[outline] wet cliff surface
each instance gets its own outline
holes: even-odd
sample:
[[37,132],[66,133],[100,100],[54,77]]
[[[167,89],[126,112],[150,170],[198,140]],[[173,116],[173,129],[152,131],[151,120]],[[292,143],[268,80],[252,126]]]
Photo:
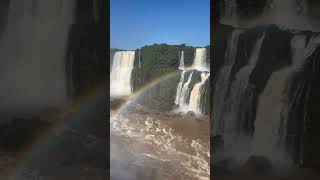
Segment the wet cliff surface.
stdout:
[[80,0],[77,2],[75,23],[73,25],[70,31],[68,51],[68,60],[66,64],[68,72],[68,77],[70,77],[70,95],[74,98],[78,96],[83,92],[90,90],[93,86],[97,86],[97,84],[102,84],[102,81],[105,81],[108,70],[107,54],[109,52],[106,41],[108,37],[104,34],[107,32],[106,17],[103,13],[106,13],[105,6],[105,2],[96,1],[96,2]]
[[[236,73],[244,66],[248,63],[248,54],[254,43],[253,42],[257,37],[263,33],[267,33],[266,34],[258,61],[250,76],[249,81],[252,85],[254,85],[258,95],[264,90],[267,82],[273,72],[284,68],[292,63],[292,52],[290,48],[290,41],[296,33],[294,33],[287,31],[283,31],[274,26],[268,26],[264,27],[260,27],[253,29],[244,30],[243,34],[239,37],[238,46],[236,57],[236,61],[232,68],[229,80],[231,82],[235,80]],[[317,63],[319,47],[307,59],[299,71],[295,73],[293,79],[295,86],[303,81],[313,88],[317,88],[317,85],[313,85],[317,76],[318,71],[316,67]],[[215,56],[217,60],[213,63],[217,63],[216,67],[221,67],[219,60],[224,59],[224,54],[215,53]],[[305,35],[308,39],[313,35],[317,36],[318,33],[306,32],[299,32],[298,35]],[[310,105],[316,102],[316,96],[313,96],[306,112],[299,112],[302,113],[312,113],[307,110],[314,107]],[[292,87],[288,90],[289,96],[295,96],[289,91],[292,91],[298,87]],[[290,115],[294,118],[298,118],[300,115]],[[302,111],[303,107],[295,107],[301,111]],[[298,100],[300,104],[305,104],[300,101],[305,98]],[[312,121],[316,124],[316,119]],[[225,41],[220,44],[225,44]],[[297,97],[290,97],[293,99]],[[310,91],[315,91],[315,89]]]
[[218,0],[214,2],[215,6],[214,8],[215,12],[215,20],[223,24],[230,25],[236,27],[255,27],[256,25],[260,25],[275,24],[288,26],[293,27],[300,29],[307,30],[319,31],[319,24],[317,20],[320,16],[318,9],[319,5],[320,5],[318,1],[314,0],[283,0],[285,1],[277,0],[256,0],[258,1],[250,0]]
[[[250,26],[236,27],[216,22],[216,34],[213,38],[213,67],[212,72],[218,74],[211,79],[213,108],[211,112],[212,154],[212,162],[217,166],[212,168],[212,173],[217,174],[217,178],[234,178],[242,176],[250,177],[254,179],[265,173],[270,174],[270,178],[276,179],[278,175],[274,176],[276,167],[283,163],[280,159],[285,156],[286,161],[293,170],[283,171],[284,177],[288,177],[294,171],[299,171],[298,174],[309,173],[302,168],[319,168],[320,157],[318,153],[319,145],[315,140],[319,135],[318,131],[320,127],[317,120],[318,114],[315,109],[319,102],[318,96],[316,92],[319,87],[318,82],[319,40],[319,34],[316,29],[300,30],[284,27],[280,25],[262,24],[257,23]],[[244,11],[242,7],[244,2],[237,1],[239,12]],[[262,4],[257,3],[247,8],[260,9]],[[255,168],[270,166],[270,169],[260,172]],[[316,8],[308,6],[308,15],[317,16],[310,10]],[[260,39],[262,43],[258,52],[256,47]],[[245,19],[241,12],[237,17],[241,19]],[[253,62],[255,51],[259,56]],[[306,3],[311,4],[316,2],[309,1]],[[222,8],[216,8],[218,12]],[[315,173],[313,177],[319,177]],[[231,42],[236,45],[232,47]],[[268,152],[268,148],[273,149]],[[295,169],[292,167],[300,167]]]

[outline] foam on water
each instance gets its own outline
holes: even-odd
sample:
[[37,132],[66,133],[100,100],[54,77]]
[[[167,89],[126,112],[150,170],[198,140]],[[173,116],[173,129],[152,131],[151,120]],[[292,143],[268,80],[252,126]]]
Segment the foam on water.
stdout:
[[130,120],[125,116],[120,116],[112,121],[111,133],[115,134],[136,140],[141,143],[151,145],[156,149],[151,153],[150,152],[142,154],[140,154],[151,158],[160,160],[161,161],[170,162],[174,164],[178,163],[180,167],[185,170],[180,171],[191,177],[194,177],[198,179],[209,179],[209,160],[210,158],[208,144],[204,143],[199,139],[192,139],[184,137],[176,133],[175,130],[161,122],[161,121],[148,116],[141,116],[139,117],[133,114],[130,114]]

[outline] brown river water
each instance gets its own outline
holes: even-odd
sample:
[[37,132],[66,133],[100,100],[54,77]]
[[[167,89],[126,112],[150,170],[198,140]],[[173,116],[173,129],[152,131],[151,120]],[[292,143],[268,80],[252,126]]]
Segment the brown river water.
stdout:
[[153,179],[158,180],[162,179],[171,180],[178,180],[182,179],[186,180],[201,179],[205,180],[209,178],[209,165],[210,159],[209,150],[209,117],[205,116],[197,118],[190,114],[184,115],[176,114],[172,112],[163,112],[145,107],[139,104],[135,104],[128,109],[123,113],[115,115],[114,110],[115,106],[111,107],[111,112],[112,116],[110,121],[111,125],[110,152],[110,171],[112,180],[146,180]]

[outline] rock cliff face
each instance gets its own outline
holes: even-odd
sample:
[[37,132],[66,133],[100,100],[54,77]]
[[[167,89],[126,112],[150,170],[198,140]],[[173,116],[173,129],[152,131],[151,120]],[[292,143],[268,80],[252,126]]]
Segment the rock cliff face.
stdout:
[[289,27],[298,29],[318,31],[320,30],[320,26],[317,20],[320,16],[318,9],[320,3],[315,0],[248,0],[217,0],[214,4],[215,15],[214,20],[219,22],[223,24],[226,24],[237,27],[253,27],[257,25],[275,24],[280,25],[285,27]]
[[[213,91],[212,100],[212,130],[216,153],[216,158],[220,156],[243,160],[250,156],[261,155],[272,161],[276,162],[283,157],[271,158],[276,154],[281,154],[293,164],[308,167],[320,167],[320,156],[318,152],[320,147],[316,140],[320,136],[319,132],[320,126],[317,120],[320,114],[315,109],[320,103],[317,93],[319,87],[319,66],[319,54],[320,50],[319,33],[311,30],[300,30],[280,27],[282,25],[270,25],[266,24],[262,26],[258,23],[249,27],[235,27],[217,23],[213,39],[212,72],[217,75],[211,79],[211,87]],[[264,6],[258,3],[249,7],[258,9]],[[243,2],[239,0],[238,9],[242,11]],[[257,44],[260,39],[262,43],[257,53]],[[239,148],[237,153],[232,153],[232,148]],[[256,56],[256,61],[253,61],[253,56]],[[239,142],[233,146],[232,142]],[[311,1],[307,3],[316,3]],[[266,152],[268,148],[272,149]]]
[[69,93],[71,97],[76,97],[83,92],[87,91],[98,84],[100,84],[107,79],[107,75],[109,71],[107,57],[109,51],[107,33],[107,23],[105,14],[107,13],[106,6],[106,2],[102,1],[82,0],[78,0],[77,3],[75,24],[72,27],[70,34],[68,50],[68,58],[66,64],[68,72],[69,82]]

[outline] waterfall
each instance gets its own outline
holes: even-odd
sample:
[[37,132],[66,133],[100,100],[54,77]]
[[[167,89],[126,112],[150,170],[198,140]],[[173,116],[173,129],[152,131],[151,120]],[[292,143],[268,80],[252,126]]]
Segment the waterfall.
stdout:
[[192,71],[189,76],[187,81],[183,84],[181,91],[181,93],[179,95],[179,101],[178,103],[179,107],[179,111],[182,112],[187,112],[188,110],[188,100],[190,91],[190,87],[189,86],[192,79],[193,71]]
[[199,71],[209,71],[208,64],[207,66],[206,59],[206,55],[207,51],[206,48],[196,48],[195,57],[193,64],[193,69],[195,69]]
[[139,49],[139,69],[141,69],[141,51]]
[[193,88],[190,95],[189,105],[188,110],[193,112],[197,115],[201,115],[202,113],[200,108],[201,106],[201,97],[203,90],[203,86],[208,78],[209,78],[210,74],[211,73],[202,72],[201,75],[201,82],[197,83]]
[[111,88],[110,94],[112,97],[116,97],[127,96],[131,94],[132,93],[131,80],[132,71],[134,66],[135,52],[136,51],[117,51],[114,56],[112,68],[110,76],[110,90]]
[[228,104],[228,108],[224,109],[225,113],[222,118],[224,121],[224,134],[226,145],[234,145],[237,141],[238,143],[240,138],[244,138],[246,131],[245,133],[247,127],[243,127],[247,124],[248,119],[245,115],[248,113],[252,113],[252,107],[254,106],[253,101],[254,95],[254,91],[252,87],[249,83],[249,78],[259,58],[260,51],[264,40],[265,34],[263,34],[256,42],[253,48],[247,65],[240,69],[235,75],[235,79],[230,86],[230,94],[228,99],[226,100]]
[[[285,147],[285,142],[281,141],[281,133],[285,135],[288,121],[288,114],[283,114],[291,112],[289,110],[291,102],[284,101],[286,84],[294,82],[290,81],[293,74],[301,68],[309,56],[311,56],[320,42],[320,36],[311,37],[307,45],[306,42],[307,38],[303,35],[295,35],[291,41],[292,55],[292,64],[288,67],[284,68],[273,73],[269,79],[265,88],[259,98],[258,108],[256,116],[254,133],[252,154],[265,156],[279,164],[282,163],[290,163],[291,161],[288,157]],[[283,122],[281,122],[282,116],[283,118]]]
[[252,154],[257,155],[268,157],[271,160],[275,159],[284,160],[280,157],[285,157],[283,153],[277,147],[276,149],[279,138],[278,132],[280,124],[281,102],[282,94],[284,87],[284,83],[289,72],[287,67],[285,69],[275,72],[271,75],[263,92],[260,96],[259,99],[257,113],[254,128],[253,147]]
[[266,5],[264,14],[269,22],[269,23],[278,25],[281,27],[293,29],[298,29],[303,30],[312,28],[311,27],[311,25],[307,22],[309,21],[305,18],[305,14],[307,10],[307,5],[306,0],[302,0],[298,1],[294,0],[271,0]]
[[238,41],[240,34],[241,36],[241,31],[237,30],[234,30],[231,35],[228,41],[227,47],[225,55],[225,63],[224,65],[218,74],[217,77],[216,83],[214,89],[213,101],[212,116],[214,123],[212,123],[213,127],[213,131],[214,135],[221,134],[223,133],[223,121],[222,123],[225,100],[227,93],[229,85],[229,80],[232,67],[234,65],[237,51]]
[[179,59],[180,57],[179,62],[179,69],[184,70],[185,69],[184,60],[184,51],[181,51],[181,54],[179,54]]
[[182,71],[179,84],[178,84],[176,93],[175,102],[176,106],[177,104],[178,106],[180,101],[182,88],[185,77],[185,75],[186,71]]
[[67,103],[66,64],[66,53],[69,30],[73,22],[75,6],[75,2],[72,0],[65,1],[41,0],[28,1],[12,0],[10,2],[7,25],[0,41],[0,81],[1,85],[0,96],[1,101],[0,104],[1,108],[21,108],[26,109],[26,107],[33,109],[48,107],[59,107]]
[[[207,51],[206,48],[196,48],[195,51],[194,61],[192,67],[191,66],[192,71],[188,78],[188,79],[184,84],[186,69],[185,71],[184,60],[184,52],[179,53],[179,69],[183,70],[181,74],[180,81],[178,84],[176,94],[175,100],[175,104],[179,106],[177,112],[188,113],[186,112],[191,111],[198,115],[202,114],[201,113],[201,97],[203,92],[203,88],[202,88],[204,84],[209,77],[210,75],[210,71],[208,65],[206,61],[206,55]],[[195,84],[193,88],[190,85],[194,71],[194,70],[202,72],[201,75],[201,80],[199,83]],[[190,93],[191,87],[192,88],[191,95]]]
[[224,0],[224,6],[223,10],[221,14],[220,22],[221,24],[225,24],[234,26],[238,26],[238,9],[236,0]]

